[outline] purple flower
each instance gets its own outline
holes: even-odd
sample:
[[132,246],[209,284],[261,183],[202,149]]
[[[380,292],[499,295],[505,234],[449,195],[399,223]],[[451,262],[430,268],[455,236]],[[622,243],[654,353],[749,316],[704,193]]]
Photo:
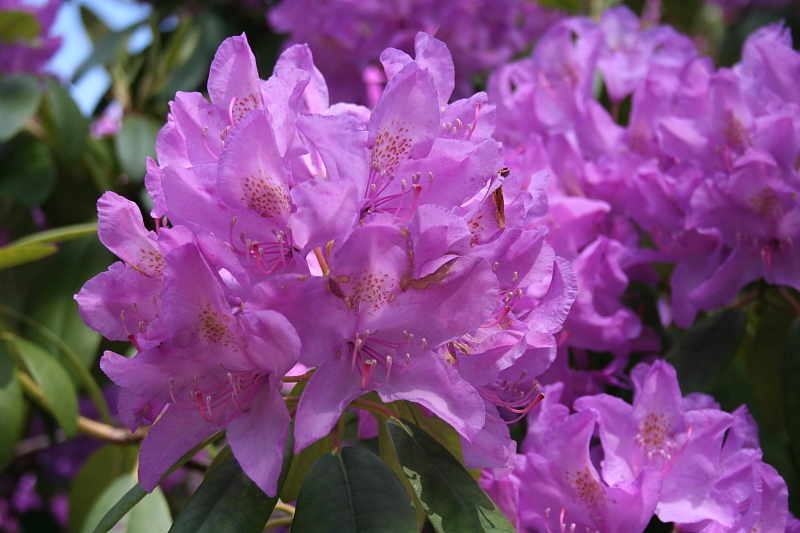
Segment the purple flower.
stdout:
[[487,72],[501,65],[536,39],[561,14],[541,7],[536,3],[517,0],[462,2],[453,1],[431,2],[426,0],[379,2],[372,1],[355,3],[346,1],[322,2],[315,0],[291,0],[280,3],[269,12],[269,21],[276,31],[290,34],[288,45],[308,42],[331,89],[332,100],[363,104],[369,101],[366,95],[372,82],[362,82],[362,75],[376,65],[383,50],[392,47],[411,52],[417,32],[425,32],[435,36],[447,45],[453,55],[456,93],[460,97],[469,96],[473,91],[470,78],[476,73]]
[[41,72],[49,59],[57,51],[61,44],[61,37],[51,37],[47,35],[55,19],[56,14],[61,4],[61,0],[48,0],[44,5],[36,6],[20,0],[0,0],[0,11],[19,11],[32,14],[40,26],[40,34],[30,40],[21,37],[12,43],[4,41],[0,43],[0,74],[12,74],[26,72],[37,74]]

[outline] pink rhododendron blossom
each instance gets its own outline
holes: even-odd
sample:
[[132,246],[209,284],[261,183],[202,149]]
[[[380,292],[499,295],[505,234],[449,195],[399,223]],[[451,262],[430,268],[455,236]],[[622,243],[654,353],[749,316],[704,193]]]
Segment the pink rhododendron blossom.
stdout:
[[[274,495],[289,419],[294,415],[296,452],[330,433],[350,402],[374,390],[383,401],[408,400],[447,422],[459,433],[468,466],[510,468],[516,454],[506,425],[529,411],[541,399],[536,379],[556,357],[556,337],[576,296],[577,280],[568,262],[554,253],[545,228],[528,225],[547,210],[542,177],[519,187],[520,177],[502,165],[500,143],[494,139],[495,111],[484,92],[448,104],[455,86],[453,59],[444,43],[420,32],[415,38],[415,58],[393,48],[380,55],[387,81],[372,110],[352,104],[329,105],[328,88],[306,45],[296,45],[283,52],[270,79],[260,80],[245,36],[229,38],[219,48],[209,73],[209,101],[197,93],[178,93],[156,144],[157,161],[149,160],[145,185],[153,198],[157,232],[146,232],[136,206],[109,192],[99,202],[101,241],[123,260],[87,283],[76,297],[86,323],[112,339],[133,341],[138,353],[131,359],[107,352],[100,366],[121,387],[120,412],[127,425],[152,424],[140,457],[140,481],[149,490],[176,459],[207,437],[223,429],[243,470],[266,492]],[[311,374],[292,416],[281,394],[283,377],[299,364]]]
[[272,8],[268,16],[270,24],[276,31],[290,34],[288,45],[308,43],[330,87],[333,101],[366,103],[375,98],[367,96],[374,90],[374,80],[370,73],[385,48],[392,47],[408,52],[413,51],[415,35],[420,31],[428,33],[445,43],[452,54],[455,67],[455,79],[450,76],[458,97],[465,97],[474,93],[470,77],[476,74],[493,70],[530,45],[552,22],[560,17],[560,13],[547,9],[534,2],[516,0],[460,2],[452,0],[442,1],[416,0],[412,2],[390,1],[365,1],[337,0],[329,3],[316,0],[287,0]]
[[[583,397],[574,402],[576,413],[560,402],[564,388],[562,383],[545,386],[545,399],[531,411],[525,438],[511,474],[496,469],[484,471],[480,483],[521,531],[599,531],[642,532],[655,514],[662,522],[674,522],[677,531],[730,532],[736,531],[783,532],[789,521],[786,484],[772,467],[762,462],[755,424],[743,406],[732,414],[722,412],[710,396],[695,393],[682,398],[673,367],[659,360],[652,365],[642,364],[633,369],[634,395],[632,404],[606,394]],[[593,444],[592,435],[599,435],[599,444]]]
[[13,43],[5,40],[0,41],[0,74],[11,74],[26,72],[37,74],[41,72],[47,62],[55,53],[61,45],[61,38],[48,36],[49,31],[54,21],[58,10],[61,4],[61,0],[48,0],[41,5],[33,4],[20,0],[0,0],[0,11],[12,11],[29,13],[34,16],[39,25],[40,33],[31,39],[19,35]]

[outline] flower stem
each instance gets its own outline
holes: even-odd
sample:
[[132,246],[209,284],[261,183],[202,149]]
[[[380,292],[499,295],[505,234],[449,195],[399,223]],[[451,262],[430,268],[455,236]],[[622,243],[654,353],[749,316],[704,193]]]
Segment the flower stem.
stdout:
[[384,406],[361,398],[357,398],[351,402],[350,406],[356,408],[364,410],[389,418],[397,418],[397,414]]
[[324,257],[324,255],[320,247],[313,248],[313,250],[316,257],[321,267],[323,276],[328,276],[330,272],[330,269]]

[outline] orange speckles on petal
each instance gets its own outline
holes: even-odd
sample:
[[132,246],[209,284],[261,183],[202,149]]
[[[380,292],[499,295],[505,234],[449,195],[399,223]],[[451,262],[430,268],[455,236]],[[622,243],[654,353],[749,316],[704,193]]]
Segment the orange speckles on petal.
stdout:
[[408,135],[409,130],[396,122],[395,120],[387,124],[381,125],[376,136],[374,145],[372,149],[372,166],[375,170],[384,171],[388,174],[392,174],[402,161],[408,158],[412,143],[411,139]]
[[750,203],[752,207],[758,215],[765,219],[775,220],[781,218],[784,214],[784,209],[779,199],[773,190],[769,188],[765,188],[755,194],[750,199]]
[[199,316],[200,326],[199,324],[200,337],[206,342],[227,347],[236,346],[235,338],[228,323],[233,319],[222,315],[212,308],[211,304],[207,304],[205,309],[200,312]]
[[276,180],[262,173],[262,176],[248,176],[243,179],[243,195],[242,202],[249,208],[264,218],[280,221],[290,212],[290,199],[289,194],[285,187]]
[[636,441],[646,454],[650,457],[659,456],[670,459],[676,448],[676,444],[673,435],[674,428],[665,414],[650,412],[641,420],[639,427],[639,431],[636,437]]
[[582,470],[572,471],[565,474],[566,481],[571,485],[574,491],[574,496],[577,502],[582,504],[587,508],[595,511],[599,511],[604,509],[606,505],[605,496],[602,486],[597,478],[589,467],[586,467]]

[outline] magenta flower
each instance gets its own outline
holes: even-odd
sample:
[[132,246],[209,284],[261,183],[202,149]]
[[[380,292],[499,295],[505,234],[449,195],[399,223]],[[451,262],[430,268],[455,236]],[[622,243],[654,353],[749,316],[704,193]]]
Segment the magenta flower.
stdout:
[[101,367],[115,383],[136,396],[166,405],[142,445],[138,478],[143,488],[152,491],[161,477],[178,458],[215,432],[225,429],[234,455],[254,482],[268,494],[275,495],[290,416],[280,393],[281,378],[295,363],[300,346],[297,336],[286,319],[274,311],[238,312],[228,302],[222,281],[210,268],[195,245],[187,244],[175,249],[164,258],[164,273],[167,279],[161,297],[160,309],[167,335],[162,342],[141,352],[130,360],[108,351],[101,361]]
[[5,41],[0,42],[0,74],[12,74],[26,72],[37,74],[41,72],[52,55],[57,51],[61,44],[61,37],[51,37],[47,35],[54,21],[58,10],[61,4],[61,0],[49,0],[41,6],[34,5],[20,0],[0,0],[0,11],[22,11],[34,15],[40,27],[41,32],[31,40],[19,37],[13,44]]

